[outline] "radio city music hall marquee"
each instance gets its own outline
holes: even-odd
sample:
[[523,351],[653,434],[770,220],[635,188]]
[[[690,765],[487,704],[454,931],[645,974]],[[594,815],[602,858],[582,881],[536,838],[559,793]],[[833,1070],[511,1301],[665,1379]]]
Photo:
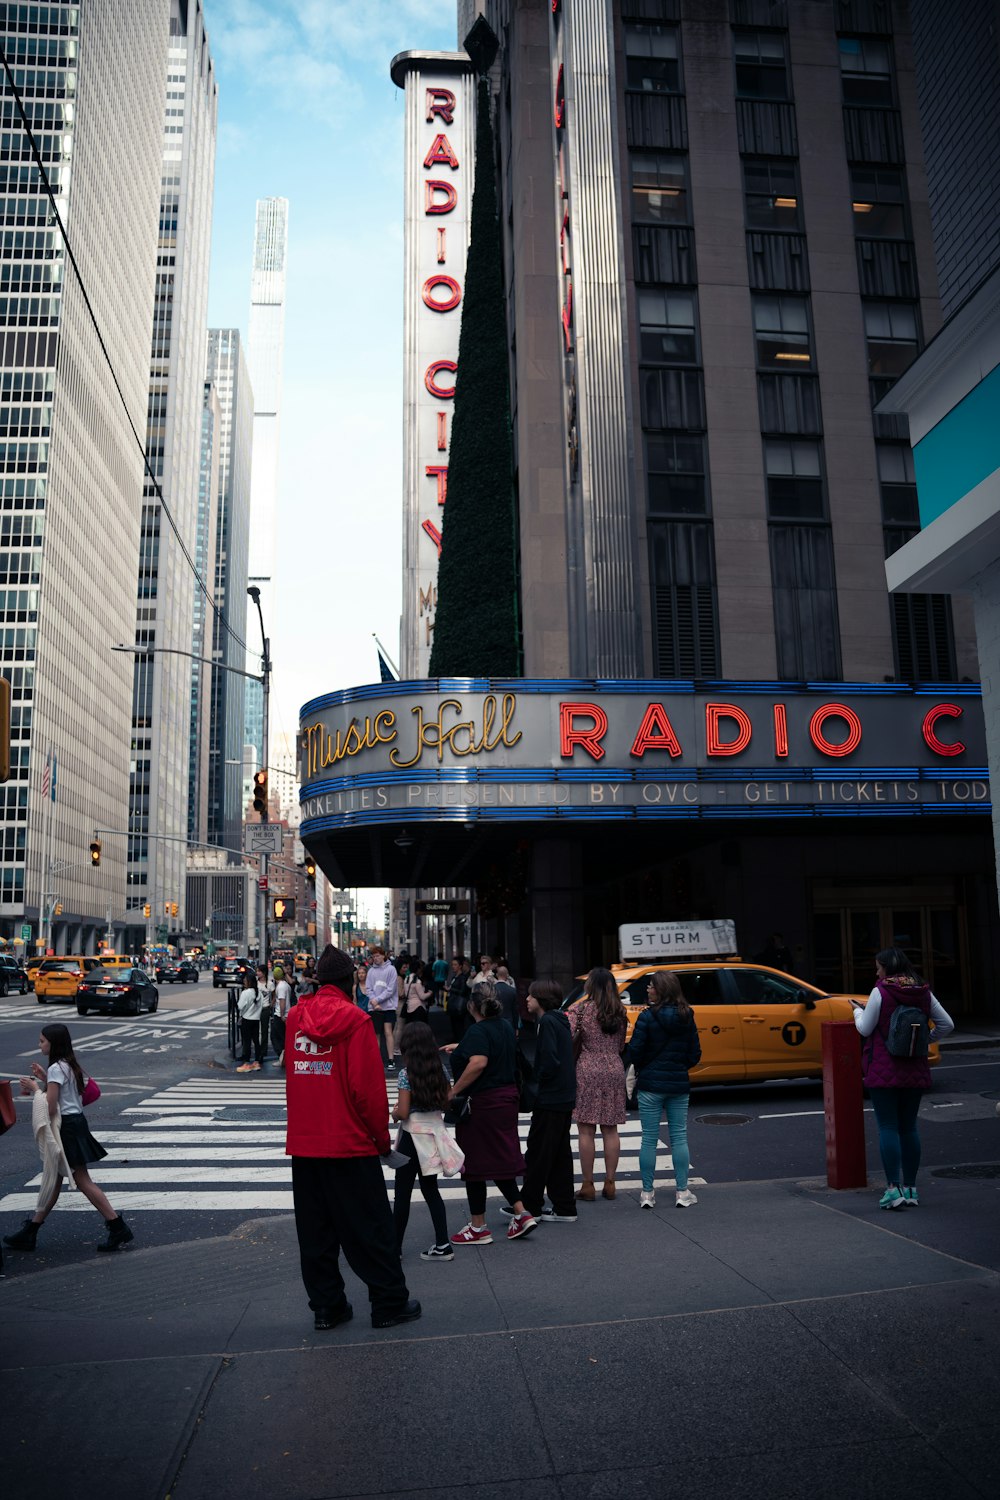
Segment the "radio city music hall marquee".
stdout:
[[769,816],[989,811],[984,727],[978,689],[956,687],[939,695],[861,685],[785,692],[779,688],[723,684],[717,692],[662,691],[664,683],[511,683],[450,691],[415,682],[361,688],[316,700],[304,707],[299,736],[302,830],[426,818],[546,819]]
[[402,637],[404,674],[421,677],[428,670],[437,597],[437,579],[448,474],[448,464],[474,169],[475,94],[468,58],[460,55],[404,53],[392,61],[392,77],[406,92],[404,443],[404,609]]

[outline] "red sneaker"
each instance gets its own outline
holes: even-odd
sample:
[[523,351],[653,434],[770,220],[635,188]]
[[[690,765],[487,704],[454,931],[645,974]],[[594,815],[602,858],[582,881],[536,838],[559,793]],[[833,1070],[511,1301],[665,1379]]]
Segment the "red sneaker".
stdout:
[[486,1245],[494,1243],[488,1226],[484,1225],[480,1227],[475,1226],[470,1222],[458,1232],[450,1237],[452,1245]]
[[526,1212],[519,1215],[514,1215],[510,1221],[507,1233],[507,1239],[514,1239],[529,1233],[537,1227],[537,1220],[530,1214]]

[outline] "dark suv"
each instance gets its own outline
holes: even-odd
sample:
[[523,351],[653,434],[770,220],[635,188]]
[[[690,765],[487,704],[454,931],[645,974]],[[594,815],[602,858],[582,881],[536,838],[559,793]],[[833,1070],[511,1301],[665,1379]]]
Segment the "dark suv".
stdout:
[[223,958],[213,965],[213,988],[238,986],[243,983],[244,975],[251,970],[250,962],[235,958]]
[[6,953],[0,953],[0,996],[5,996],[13,990],[23,995],[28,991],[29,983],[26,972],[13,956]]

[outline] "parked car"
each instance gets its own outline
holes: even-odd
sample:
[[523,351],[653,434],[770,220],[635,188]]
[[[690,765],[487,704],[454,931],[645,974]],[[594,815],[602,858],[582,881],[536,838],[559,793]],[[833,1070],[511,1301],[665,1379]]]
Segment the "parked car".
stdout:
[[213,988],[222,987],[239,986],[243,981],[244,974],[251,970],[250,961],[231,957],[219,960],[213,967]]
[[76,995],[77,1014],[85,1017],[91,1010],[105,1013],[122,1012],[137,1016],[143,1009],[154,1013],[158,1007],[158,992],[148,975],[139,968],[107,968],[99,967],[90,971],[80,983]]
[[157,970],[157,980],[170,983],[198,982],[198,969],[195,963],[187,958],[164,966],[163,971]]
[[79,984],[87,973],[99,966],[99,960],[95,957],[70,955],[44,959],[35,976],[35,992],[38,1003],[45,1004],[49,999],[75,1001]]
[[29,986],[28,976],[24,968],[13,956],[6,953],[0,953],[0,996],[5,996],[12,990],[25,995]]

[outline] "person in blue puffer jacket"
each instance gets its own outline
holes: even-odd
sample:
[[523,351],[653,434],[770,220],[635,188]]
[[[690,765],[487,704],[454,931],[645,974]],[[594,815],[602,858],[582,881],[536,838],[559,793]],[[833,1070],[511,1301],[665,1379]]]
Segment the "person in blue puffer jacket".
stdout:
[[698,1199],[688,1188],[690,1159],[687,1141],[687,1120],[690,1088],[689,1071],[701,1059],[701,1045],[693,1013],[684,996],[677,975],[669,970],[652,973],[647,986],[648,1006],[638,1018],[623,1060],[635,1066],[642,1135],[639,1162],[642,1184],[639,1207],[651,1210],[655,1205],[654,1179],[660,1123],[665,1109],[676,1181],[676,1207],[691,1207]]

